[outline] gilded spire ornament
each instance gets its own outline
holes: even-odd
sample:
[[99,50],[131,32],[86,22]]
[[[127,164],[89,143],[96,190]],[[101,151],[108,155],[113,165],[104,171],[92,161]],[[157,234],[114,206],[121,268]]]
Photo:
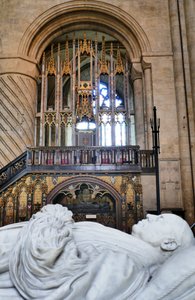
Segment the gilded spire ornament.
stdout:
[[51,46],[51,54],[49,62],[47,68],[47,73],[50,75],[56,75],[55,61],[53,53],[53,43]]
[[69,49],[68,36],[66,37],[65,52],[65,58],[64,65],[62,73],[62,75],[70,75],[71,71],[71,66],[69,58]]
[[119,74],[124,73],[124,67],[122,61],[121,55],[119,47],[118,46],[117,53],[117,61],[115,70],[115,74]]
[[102,52],[100,64],[100,74],[109,74],[108,68],[108,64],[106,60],[106,56],[105,45],[105,38],[103,35],[102,40]]
[[79,50],[80,48],[80,53],[82,54],[87,53],[85,54],[90,54],[91,46],[91,44],[90,39],[88,42],[86,38],[86,34],[84,31],[84,40],[82,41],[80,41]]

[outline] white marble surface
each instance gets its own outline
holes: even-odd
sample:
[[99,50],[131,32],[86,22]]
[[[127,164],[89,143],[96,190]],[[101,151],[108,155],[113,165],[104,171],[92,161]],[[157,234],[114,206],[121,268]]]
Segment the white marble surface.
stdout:
[[60,205],[47,205],[28,222],[10,225],[0,228],[0,300],[16,299],[77,300],[160,300],[195,300],[195,248],[193,234],[185,221],[175,215],[167,214],[159,216],[148,215],[146,219],[134,226],[132,235],[92,222],[79,222],[75,223],[72,219],[72,213]]

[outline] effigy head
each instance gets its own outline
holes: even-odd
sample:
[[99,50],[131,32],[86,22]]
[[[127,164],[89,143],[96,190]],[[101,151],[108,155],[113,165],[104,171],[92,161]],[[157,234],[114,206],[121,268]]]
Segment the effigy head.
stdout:
[[45,216],[49,216],[57,219],[58,221],[59,219],[62,220],[64,222],[73,222],[72,215],[73,217],[73,215],[72,211],[68,210],[68,208],[63,206],[59,204],[54,204],[56,205],[51,204],[47,204],[47,205],[42,207],[40,211],[33,215],[31,219],[43,218]]
[[192,232],[187,222],[177,215],[171,214],[154,215],[148,214],[145,219],[144,219],[137,224],[133,226],[132,235],[144,241],[149,243],[155,247],[159,247],[163,250],[168,251],[173,251],[178,248],[184,248],[194,244],[194,237]]

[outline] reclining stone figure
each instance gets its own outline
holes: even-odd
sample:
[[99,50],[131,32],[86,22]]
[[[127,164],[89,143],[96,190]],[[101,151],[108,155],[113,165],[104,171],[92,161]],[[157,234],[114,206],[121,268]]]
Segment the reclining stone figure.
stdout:
[[70,300],[159,300],[195,300],[195,243],[191,229],[185,221],[176,215],[164,214],[159,216],[149,215],[133,227],[132,235],[92,222],[74,222],[72,218],[72,212],[65,207],[57,204],[44,206],[41,211],[32,216],[31,221],[5,226],[0,229],[0,298],[5,300],[12,299],[17,300],[21,299]]

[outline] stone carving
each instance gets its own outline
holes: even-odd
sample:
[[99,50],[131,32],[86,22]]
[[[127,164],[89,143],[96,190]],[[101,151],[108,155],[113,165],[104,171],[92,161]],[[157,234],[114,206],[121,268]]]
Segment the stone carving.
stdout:
[[177,215],[167,214],[156,216],[150,215],[133,227],[132,235],[92,222],[74,222],[72,218],[72,212],[65,207],[57,204],[44,206],[41,211],[32,216],[31,221],[5,226],[0,229],[0,298],[5,300],[12,299],[17,300],[21,299],[70,300],[130,300],[191,300],[195,299],[195,244],[193,235],[187,223]]

